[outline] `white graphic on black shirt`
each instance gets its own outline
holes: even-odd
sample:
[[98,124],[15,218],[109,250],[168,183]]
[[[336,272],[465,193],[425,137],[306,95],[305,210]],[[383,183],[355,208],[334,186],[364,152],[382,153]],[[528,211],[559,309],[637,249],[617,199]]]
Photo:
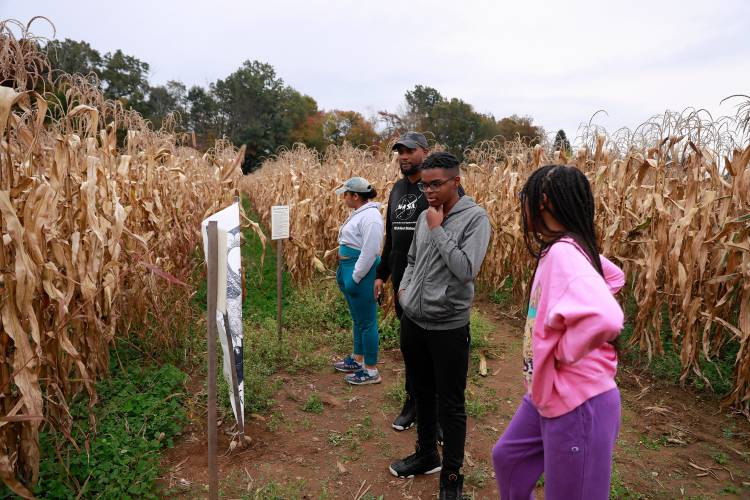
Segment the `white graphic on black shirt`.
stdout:
[[407,194],[400,199],[394,211],[395,219],[400,221],[411,220],[417,209],[417,202],[421,196],[418,197],[414,194]]

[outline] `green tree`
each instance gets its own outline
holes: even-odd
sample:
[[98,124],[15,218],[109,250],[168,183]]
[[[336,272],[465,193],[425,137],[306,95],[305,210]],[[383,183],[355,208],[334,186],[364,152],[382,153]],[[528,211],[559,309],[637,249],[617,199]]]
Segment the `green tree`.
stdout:
[[182,82],[171,80],[164,86],[150,87],[147,105],[148,117],[156,127],[160,127],[164,118],[170,113],[178,113],[184,121],[187,117],[186,109],[187,101],[187,94],[186,87]]
[[445,100],[437,103],[432,109],[431,114],[425,124],[425,128],[433,133],[437,142],[444,145],[449,151],[461,158],[464,150],[480,140],[479,133],[482,126],[482,115],[476,113],[471,105],[457,98],[453,98],[449,101]]
[[67,38],[64,40],[52,40],[46,46],[46,51],[52,68],[70,74],[79,74],[100,73],[103,60],[99,52],[91,47],[90,44],[84,41],[75,41]]
[[406,92],[403,112],[399,113],[379,112],[379,119],[386,125],[380,139],[387,140],[407,129],[414,129],[432,133],[436,141],[461,158],[464,151],[482,141],[493,139],[502,142],[519,138],[529,144],[537,144],[543,133],[541,127],[535,126],[531,117],[514,115],[497,121],[493,115],[476,112],[472,105],[458,98],[447,99],[437,90],[429,86],[417,85],[413,89]]
[[119,49],[113,53],[105,54],[100,75],[103,83],[105,96],[111,99],[119,99],[124,104],[137,110],[147,116],[146,98],[150,89],[147,78],[149,70],[148,64],[132,56],[126,55]]
[[317,103],[312,97],[302,94],[290,87],[285,87],[282,97],[281,103],[283,108],[282,110],[285,116],[291,131],[293,131],[304,124],[308,118],[318,113]]
[[433,110],[437,104],[445,102],[445,99],[438,90],[428,86],[416,85],[414,89],[406,92],[405,96],[406,106],[406,116],[402,119],[410,128],[418,130],[424,129],[428,124],[432,114]]
[[187,110],[185,124],[186,128],[195,134],[198,146],[204,149],[224,133],[223,124],[219,119],[219,104],[212,93],[199,86],[194,86],[187,92],[186,99],[186,106]]
[[254,61],[246,61],[239,69],[223,80],[219,80],[210,87],[218,103],[219,115],[224,124],[228,136],[236,145],[247,144],[246,155],[243,170],[247,172],[259,166],[263,158],[275,153],[278,147],[289,144],[294,124],[288,113],[291,108],[298,109],[289,103],[305,104],[305,100],[297,97],[276,74],[271,65]]

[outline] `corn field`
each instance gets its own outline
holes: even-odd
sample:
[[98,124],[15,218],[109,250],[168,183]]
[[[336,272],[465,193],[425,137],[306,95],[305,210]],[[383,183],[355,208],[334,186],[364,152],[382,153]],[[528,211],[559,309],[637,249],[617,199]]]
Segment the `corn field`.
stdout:
[[[610,137],[593,127],[584,130],[581,147],[572,156],[540,146],[530,148],[521,143],[486,143],[465,153],[466,161],[462,168],[462,185],[488,211],[494,234],[479,279],[491,288],[511,287],[517,315],[521,315],[533,263],[524,244],[517,194],[530,173],[542,164],[555,163],[573,164],[588,174],[597,202],[597,226],[603,253],[623,266],[635,304],[633,341],[650,357],[664,353],[661,334],[664,318],[670,324],[675,351],[680,353],[683,381],[692,373],[702,378],[699,362],[701,355],[711,361],[729,341],[739,343],[732,391],[725,401],[747,414],[750,407],[750,140],[723,123],[709,124],[692,114],[656,117],[634,132],[622,130]],[[400,174],[395,157],[350,147],[330,148],[323,158],[300,145],[266,162],[262,168],[243,179],[241,185],[266,225],[270,223],[270,206],[285,203],[292,207],[291,240],[285,255],[287,267],[298,282],[310,282],[319,271],[336,266],[337,230],[348,212],[333,190],[351,176],[359,175],[369,180],[379,192],[378,200],[383,201]]]
[[[105,100],[95,81],[82,76],[53,75],[26,27],[0,22],[0,125],[0,226],[2,230],[0,268],[0,477],[15,493],[29,498],[39,475],[39,426],[47,424],[70,438],[73,423],[66,407],[73,396],[84,390],[93,406],[97,400],[94,382],[107,373],[112,340],[129,332],[160,336],[151,341],[169,344],[192,289],[185,283],[200,264],[195,252],[200,240],[199,223],[204,217],[234,201],[243,153],[222,142],[205,155],[185,146],[186,138],[174,133],[170,124],[155,132],[137,113],[123,109],[122,103]],[[149,320],[156,323],[154,328],[144,328]],[[23,36],[13,36],[20,27]]]

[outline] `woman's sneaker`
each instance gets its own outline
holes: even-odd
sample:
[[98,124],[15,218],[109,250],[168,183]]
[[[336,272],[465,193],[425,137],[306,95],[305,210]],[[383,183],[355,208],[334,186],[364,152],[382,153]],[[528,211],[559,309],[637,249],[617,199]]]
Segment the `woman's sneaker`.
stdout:
[[376,374],[370,374],[367,369],[361,369],[344,377],[349,384],[355,385],[359,385],[376,384],[381,382],[381,378],[379,372],[374,373]]
[[347,355],[343,360],[334,363],[334,368],[338,371],[348,373],[352,373],[362,369],[363,365],[356,361],[351,355]]
[[390,464],[389,470],[392,475],[401,478],[412,478],[416,475],[423,474],[432,474],[441,471],[441,459],[436,449],[428,453],[422,452],[418,447],[415,453],[401,460],[396,461]]

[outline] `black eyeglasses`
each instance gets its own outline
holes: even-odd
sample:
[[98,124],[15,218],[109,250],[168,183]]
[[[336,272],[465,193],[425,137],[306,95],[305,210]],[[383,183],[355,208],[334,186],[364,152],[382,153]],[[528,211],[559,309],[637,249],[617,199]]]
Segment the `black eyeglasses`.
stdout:
[[419,182],[417,184],[419,190],[423,192],[430,191],[435,191],[448,182],[453,179],[445,179],[443,180],[433,181],[429,183]]

